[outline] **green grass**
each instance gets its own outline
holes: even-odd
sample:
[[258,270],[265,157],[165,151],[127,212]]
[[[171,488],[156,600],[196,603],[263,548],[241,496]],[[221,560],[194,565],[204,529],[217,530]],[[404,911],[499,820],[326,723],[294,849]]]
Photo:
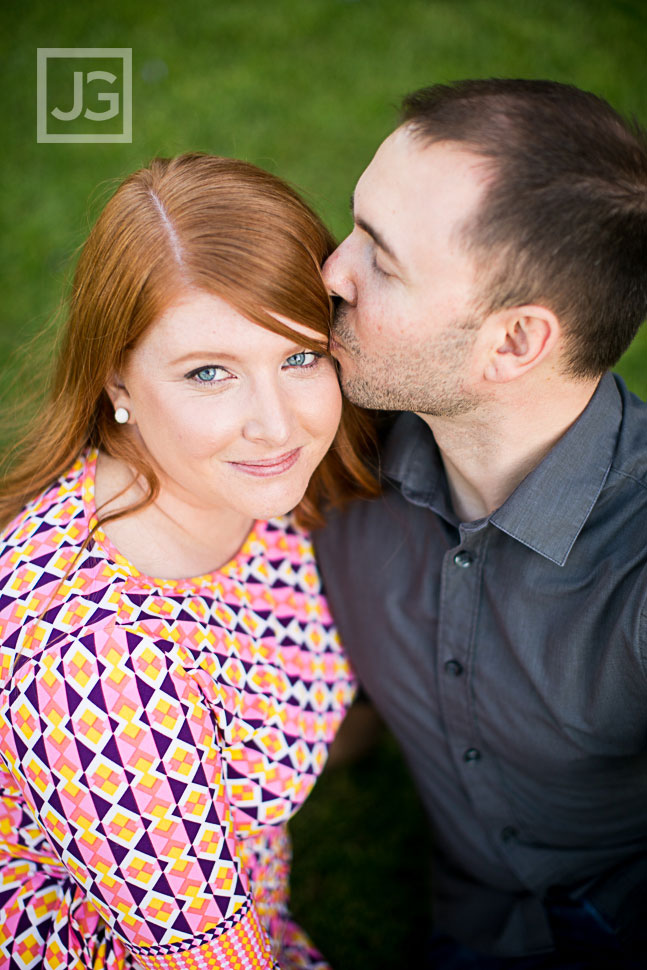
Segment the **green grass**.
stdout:
[[[4,4],[0,19],[0,63],[3,170],[1,264],[6,272],[0,316],[0,354],[5,385],[15,370],[11,350],[20,350],[44,325],[59,302],[72,257],[115,179],[146,163],[154,155],[197,149],[242,157],[283,175],[299,187],[340,236],[349,229],[348,195],[382,137],[394,126],[395,108],[404,93],[425,84],[471,76],[551,77],[595,91],[647,124],[647,9],[642,0],[519,0],[513,5],[494,0],[195,0],[167,5],[156,0],[52,3],[34,0],[25,4]],[[294,823],[295,847],[294,908],[338,970],[415,965],[416,929],[424,913],[424,825],[398,755],[389,742],[383,742],[366,763],[328,773]],[[133,49],[133,142],[126,145],[36,144],[36,47],[123,47]],[[647,397],[647,337],[644,330],[618,367],[636,392]],[[36,356],[26,379],[35,386],[43,377]]]
[[[154,155],[197,149],[242,157],[282,174],[303,190],[339,236],[348,229],[348,194],[382,137],[392,128],[400,95],[423,84],[466,76],[515,75],[570,81],[606,96],[614,105],[647,121],[647,12],[641,0],[520,0],[513,6],[490,0],[214,0],[208,4],[190,0],[168,5],[151,0],[114,0],[109,4],[72,1],[62,6],[36,0],[29,4],[3,5],[0,35],[4,169],[3,220],[6,227],[0,246],[0,259],[7,275],[0,317],[0,354],[3,360],[48,318],[63,289],[66,268],[114,179],[147,162]],[[133,144],[126,145],[36,144],[36,47],[129,46],[133,51]],[[625,369],[637,391],[647,395],[647,378],[629,358]]]
[[375,970],[422,966],[429,925],[429,838],[423,810],[392,736],[385,734],[369,754],[355,764],[327,769],[315,787],[313,794],[290,824],[295,852],[292,876],[292,909],[296,919],[304,926],[335,970],[355,970],[366,967]]

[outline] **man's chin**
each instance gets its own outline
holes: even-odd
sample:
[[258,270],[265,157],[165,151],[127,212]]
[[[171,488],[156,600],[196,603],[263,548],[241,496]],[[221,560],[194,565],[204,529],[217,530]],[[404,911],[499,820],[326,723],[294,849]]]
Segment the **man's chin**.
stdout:
[[340,372],[340,382],[343,393],[346,399],[357,406],[372,410],[377,410],[382,409],[383,405],[379,398],[379,394],[364,381],[355,374],[351,373],[348,368],[342,368]]

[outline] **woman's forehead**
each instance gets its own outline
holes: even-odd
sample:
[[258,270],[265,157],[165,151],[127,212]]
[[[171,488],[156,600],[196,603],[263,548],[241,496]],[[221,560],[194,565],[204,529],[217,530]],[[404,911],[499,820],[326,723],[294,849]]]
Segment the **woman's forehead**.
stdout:
[[300,343],[300,337],[327,346],[327,335],[309,328],[280,314],[270,314],[279,322],[288,328],[295,336],[289,337],[272,331],[251,320],[221,297],[201,291],[191,291],[185,293],[171,304],[151,326],[144,336],[139,346],[143,352],[153,352],[168,357],[207,352],[218,352],[220,356],[241,357],[254,352],[269,353],[289,350]]

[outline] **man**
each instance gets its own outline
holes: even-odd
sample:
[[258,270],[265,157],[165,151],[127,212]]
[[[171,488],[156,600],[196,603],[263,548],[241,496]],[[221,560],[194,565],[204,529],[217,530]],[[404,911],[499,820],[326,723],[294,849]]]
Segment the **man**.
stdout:
[[333,516],[316,541],[329,599],[360,680],[403,747],[432,820],[435,838],[433,967],[440,968],[647,968],[647,408],[607,371],[625,350],[647,312],[647,139],[599,99],[572,87],[544,81],[483,80],[425,89],[405,99],[402,124],[382,145],[354,190],[354,230],[329,259],[323,272],[338,305],[332,340],[347,397],[368,408],[403,411],[387,434],[380,460],[384,495]]

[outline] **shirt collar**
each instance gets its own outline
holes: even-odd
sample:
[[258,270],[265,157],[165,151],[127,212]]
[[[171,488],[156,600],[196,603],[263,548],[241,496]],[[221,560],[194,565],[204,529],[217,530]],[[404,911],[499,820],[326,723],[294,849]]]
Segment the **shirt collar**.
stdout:
[[[536,468],[531,471],[500,508],[488,518],[492,525],[557,564],[563,566],[605,483],[612,463],[622,418],[622,401],[612,373],[603,376],[586,408]],[[429,507],[455,526],[458,521],[452,509],[444,468],[432,434],[424,421],[413,414],[403,414],[396,421],[385,450],[383,464],[385,474],[400,484],[403,495],[412,502]]]
[[382,461],[382,471],[385,476],[398,484],[404,497],[414,504],[430,508],[454,525],[459,524],[451,504],[448,485],[439,451],[432,433],[427,424],[415,414],[406,412],[399,415],[391,430],[385,446]]

